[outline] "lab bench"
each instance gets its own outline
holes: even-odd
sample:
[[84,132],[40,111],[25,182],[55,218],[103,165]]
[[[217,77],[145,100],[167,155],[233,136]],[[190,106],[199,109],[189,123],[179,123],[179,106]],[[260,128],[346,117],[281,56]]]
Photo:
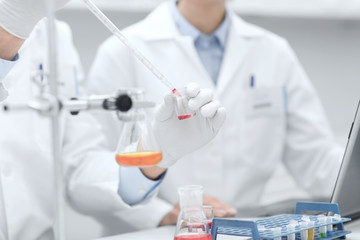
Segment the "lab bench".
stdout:
[[[314,229],[312,238],[318,239],[337,239],[341,237],[351,240],[360,240],[360,220],[356,221],[350,222],[351,218],[341,218],[339,206],[335,203],[307,202],[296,202],[295,214],[283,214],[264,218],[243,220],[239,219],[213,218],[211,234],[215,240],[230,240],[251,239],[251,237],[255,239],[279,239],[284,238],[288,239],[289,236],[299,239],[304,238],[299,235],[304,233],[308,235],[307,230],[312,228],[307,224],[311,222]],[[103,238],[103,240],[110,240],[123,239],[125,240],[140,239],[152,240],[173,239],[175,230],[174,227],[168,226],[159,228],[116,236],[108,238]],[[329,222],[320,220],[326,220],[325,214],[321,216],[313,215],[302,215],[301,213],[306,211],[315,212],[332,213],[336,215],[327,217],[331,224],[336,226],[336,231],[331,230],[331,234],[328,238],[323,238],[319,232],[321,228],[325,228],[325,236]],[[297,222],[295,227],[291,222]],[[292,225],[292,229],[288,227]]]
[[[173,240],[174,236],[175,228],[174,226],[165,226],[163,227],[130,233],[104,238],[98,239],[96,240]],[[359,240],[360,238],[360,220],[358,220],[350,223],[346,225],[345,226],[346,229],[352,231],[352,233],[348,235],[347,235],[346,239],[349,240]],[[227,239],[231,240],[240,239],[242,238],[228,237],[230,238],[223,237],[223,240]]]

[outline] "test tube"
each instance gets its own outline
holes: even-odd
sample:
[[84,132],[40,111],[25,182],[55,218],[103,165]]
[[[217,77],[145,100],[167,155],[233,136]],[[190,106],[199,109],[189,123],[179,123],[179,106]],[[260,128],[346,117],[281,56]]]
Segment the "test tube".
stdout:
[[[337,214],[334,214],[333,219],[333,223],[335,220],[335,224],[339,223],[340,222],[342,218],[341,219],[341,215]],[[337,228],[337,225],[336,226]]]
[[266,230],[265,226],[263,225],[257,225],[258,231],[261,232]]
[[182,89],[177,89],[178,95],[176,95],[176,100],[175,111],[179,120],[184,120],[196,115],[196,112],[192,111],[189,107],[188,104],[189,98],[186,93],[186,88],[180,88]]
[[290,220],[290,223],[288,223],[295,226],[295,227],[299,225],[299,222],[295,220]]
[[275,240],[281,240],[281,227],[275,227],[277,228],[273,228],[272,231],[273,235],[277,236],[279,236],[273,239]]
[[333,233],[333,229],[332,218],[333,217],[329,216],[326,218],[326,222],[330,225],[327,225],[327,229],[326,233],[327,237],[332,237]]
[[333,214],[335,215],[333,217],[335,221],[340,221],[341,219],[341,215],[337,214]]
[[[304,230],[300,232],[301,238],[301,240],[308,240],[308,231],[306,230]],[[308,226],[307,222],[303,221],[305,222],[300,222],[300,227],[303,228],[307,228]]]
[[287,229],[289,232],[293,232],[287,236],[287,239],[290,240],[295,240],[295,229],[296,225],[291,223],[288,225],[287,224]]
[[308,231],[308,240],[314,240],[314,235],[315,231],[314,230],[315,222],[313,221],[309,221],[307,222],[308,228],[310,228]]
[[[327,228],[326,225],[324,226],[320,226],[319,228],[320,238],[325,238],[327,237],[326,232]],[[324,215],[320,215],[319,217],[318,215],[318,220],[320,225],[325,224],[326,224],[326,217]]]

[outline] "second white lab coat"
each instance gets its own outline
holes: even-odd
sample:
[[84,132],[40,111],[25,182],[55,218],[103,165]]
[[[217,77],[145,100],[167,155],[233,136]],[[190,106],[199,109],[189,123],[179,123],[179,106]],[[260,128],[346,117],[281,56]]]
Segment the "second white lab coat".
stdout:
[[[7,225],[8,240],[52,240],[52,227],[54,223],[54,177],[53,160],[51,150],[52,146],[51,125],[50,118],[41,116],[35,112],[30,110],[14,111],[6,113],[0,111],[0,174],[5,210]],[[63,110],[60,120],[61,143],[64,147],[63,151],[64,171],[64,180],[70,200],[77,209],[85,214],[105,216],[120,214],[120,210],[131,208],[122,201],[117,193],[118,187],[119,169],[114,157],[114,153],[107,150],[106,141],[102,135],[99,124],[88,113],[83,112],[76,116],[72,116]],[[45,73],[48,71],[47,57],[47,37],[46,22],[42,21],[36,27],[20,51],[20,59],[4,80],[10,94],[8,98],[3,104],[15,105],[19,103],[26,103],[35,97],[39,90],[31,79],[33,72],[39,69],[39,65],[43,64]],[[57,37],[58,49],[59,93],[65,99],[76,96],[79,83],[84,79],[78,55],[73,45],[71,31],[67,24],[57,22],[58,33]]]
[[[336,145],[318,97],[313,87],[292,50],[284,39],[265,30],[247,23],[231,12],[231,26],[223,60],[216,87],[200,61],[192,39],[187,36],[180,35],[172,18],[167,2],[154,10],[146,19],[124,30],[128,37],[172,83],[176,87],[180,88],[191,82],[196,82],[203,88],[214,89],[216,97],[227,110],[227,120],[215,139],[207,145],[195,152],[184,157],[168,170],[167,176],[160,188],[159,198],[167,203],[153,210],[153,214],[158,216],[158,221],[153,223],[155,227],[167,212],[178,200],[177,187],[188,184],[199,184],[204,186],[205,193],[217,197],[238,209],[258,206],[265,185],[282,161],[299,185],[317,197],[330,194],[341,160],[342,150]],[[89,87],[92,92],[103,93],[121,86],[144,88],[148,94],[148,98],[160,103],[164,92],[170,91],[141,64],[129,52],[115,37],[111,37],[100,47],[90,75]],[[121,129],[112,117],[102,116],[102,121],[108,125],[105,131],[111,144],[115,145],[114,139]],[[251,76],[254,76],[254,87],[251,86]]]

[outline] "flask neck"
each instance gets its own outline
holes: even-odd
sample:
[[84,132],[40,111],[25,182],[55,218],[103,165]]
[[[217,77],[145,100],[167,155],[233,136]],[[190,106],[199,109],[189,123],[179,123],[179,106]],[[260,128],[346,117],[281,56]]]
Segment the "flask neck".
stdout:
[[[120,121],[125,122],[140,122],[145,121],[145,113],[144,109],[134,107],[129,110],[130,111],[125,112],[117,111],[117,116]],[[122,94],[126,94],[130,96],[132,100],[137,101],[142,101],[144,98],[144,90],[142,89],[132,89],[128,88],[130,89],[124,89],[118,90],[118,94],[120,95]]]
[[131,112],[131,110],[130,109],[130,113],[125,113],[117,112],[118,119],[123,122],[144,122],[145,120],[145,115],[144,113],[136,112]]
[[203,190],[202,186],[192,185],[188,186],[179,188],[179,197],[180,207],[181,211],[194,210],[202,210]]

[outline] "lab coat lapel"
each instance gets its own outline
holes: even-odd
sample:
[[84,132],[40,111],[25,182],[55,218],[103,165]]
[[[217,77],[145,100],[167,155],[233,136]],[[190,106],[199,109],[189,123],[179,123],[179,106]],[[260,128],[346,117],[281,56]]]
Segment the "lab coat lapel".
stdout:
[[[143,26],[143,36],[145,40],[149,42],[154,41],[162,41],[164,45],[162,47],[166,48],[166,43],[169,41],[174,41],[178,44],[179,48],[179,52],[169,57],[176,57],[180,55],[185,55],[189,62],[180,67],[185,67],[182,71],[194,71],[192,82],[197,82],[200,86],[210,88],[215,88],[215,85],[201,62],[196,50],[192,39],[187,36],[183,36],[179,33],[174,21],[171,15],[169,8],[169,4],[173,4],[170,2],[166,2],[161,5],[150,14],[146,19],[146,25]],[[181,86],[175,86],[178,87],[183,87]]]
[[254,38],[263,34],[259,31],[250,26],[240,18],[234,14],[230,13],[231,15],[232,22],[222,63],[222,66],[219,75],[217,83],[217,93],[220,94],[224,92],[231,81],[236,80],[236,74],[239,70],[242,64],[251,50],[254,45]]
[[214,88],[215,88],[215,85],[210,76],[203,65],[195,48],[193,41],[190,37],[180,37],[175,40],[180,44],[182,53],[179,54],[183,54],[187,55],[187,59],[189,59],[188,67],[192,69],[189,69],[188,68],[188,72],[190,70],[194,71],[194,77],[197,76],[197,78],[192,80],[198,83],[201,87]]

